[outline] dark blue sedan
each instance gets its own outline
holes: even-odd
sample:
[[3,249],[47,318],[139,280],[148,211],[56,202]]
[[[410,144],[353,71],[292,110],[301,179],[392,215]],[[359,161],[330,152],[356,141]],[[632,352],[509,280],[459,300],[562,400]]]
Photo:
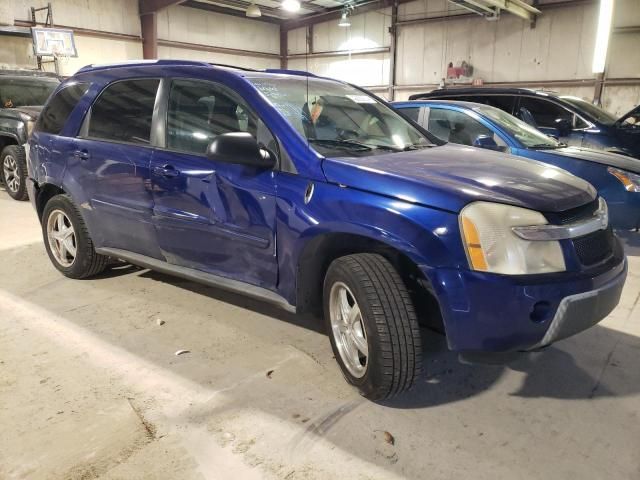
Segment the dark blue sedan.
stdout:
[[445,141],[506,152],[558,166],[590,182],[609,203],[611,225],[618,230],[638,229],[640,225],[640,160],[600,150],[565,145],[502,110],[488,105],[459,101],[431,101],[420,101],[398,102],[393,105],[441,139]]

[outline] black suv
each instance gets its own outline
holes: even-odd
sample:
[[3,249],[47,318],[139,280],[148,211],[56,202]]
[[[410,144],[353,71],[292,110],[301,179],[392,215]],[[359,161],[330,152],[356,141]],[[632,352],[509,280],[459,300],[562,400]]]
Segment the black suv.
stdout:
[[27,174],[25,145],[37,118],[45,102],[58,85],[59,81],[54,74],[44,72],[24,70],[0,70],[0,182],[4,184],[9,195],[15,200],[27,200],[26,180]]
[[555,92],[520,88],[471,87],[434,90],[430,92],[411,95],[410,100],[436,99],[443,100],[460,100],[491,105],[517,117],[545,133],[573,146],[580,146],[611,151],[640,159],[640,105],[636,107],[626,114],[617,118],[599,107],[583,99],[574,96],[560,95]]

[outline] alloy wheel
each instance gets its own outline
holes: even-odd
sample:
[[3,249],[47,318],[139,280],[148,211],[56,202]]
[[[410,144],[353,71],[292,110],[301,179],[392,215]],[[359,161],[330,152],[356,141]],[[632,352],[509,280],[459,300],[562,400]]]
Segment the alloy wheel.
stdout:
[[77,242],[74,228],[68,216],[61,210],[55,210],[48,216],[47,227],[47,236],[51,252],[58,263],[63,267],[67,268],[72,266],[75,260],[77,251]]
[[4,178],[6,186],[11,192],[15,193],[19,190],[21,181],[16,160],[14,158],[12,155],[6,155],[3,162],[3,170]]
[[366,374],[368,363],[368,342],[360,308],[351,290],[343,282],[335,282],[331,288],[329,302],[329,310],[332,334],[339,354],[343,362],[350,374],[357,378],[361,378]]

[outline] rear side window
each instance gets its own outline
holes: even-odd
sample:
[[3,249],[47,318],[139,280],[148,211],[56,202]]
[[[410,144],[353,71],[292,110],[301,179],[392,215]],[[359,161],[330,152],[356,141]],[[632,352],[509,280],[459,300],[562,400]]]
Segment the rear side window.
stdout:
[[160,79],[137,79],[133,80],[120,81],[109,86],[102,92],[92,107],[89,121],[88,136],[92,138],[105,140],[138,144],[150,144],[153,110]]
[[36,130],[42,132],[58,135],[62,130],[70,114],[89,87],[89,83],[77,83],[67,86],[55,93],[41,113],[36,126]]

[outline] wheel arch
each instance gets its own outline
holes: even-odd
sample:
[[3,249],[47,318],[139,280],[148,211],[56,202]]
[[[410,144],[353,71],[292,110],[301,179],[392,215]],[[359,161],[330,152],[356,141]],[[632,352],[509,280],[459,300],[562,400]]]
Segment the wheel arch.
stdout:
[[337,258],[348,255],[362,253],[377,253],[387,259],[399,273],[410,293],[420,320],[430,320],[426,324],[438,329],[443,329],[442,317],[439,304],[431,283],[419,267],[416,259],[396,246],[366,235],[346,232],[329,232],[315,236],[307,242],[298,259],[296,274],[296,304],[298,311],[320,314],[322,310],[322,295],[324,279],[330,264]]

